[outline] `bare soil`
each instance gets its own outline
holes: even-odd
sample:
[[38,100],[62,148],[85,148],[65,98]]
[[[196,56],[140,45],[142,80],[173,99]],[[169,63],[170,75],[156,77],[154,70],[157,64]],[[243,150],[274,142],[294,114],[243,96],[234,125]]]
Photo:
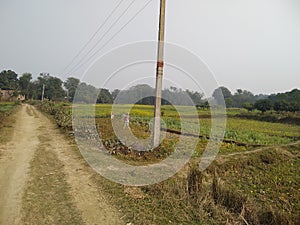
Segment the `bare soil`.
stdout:
[[45,224],[113,224],[124,224],[119,218],[118,211],[108,202],[108,198],[91,179],[93,172],[79,155],[76,147],[72,141],[68,140],[51,120],[31,106],[27,105],[22,105],[19,110],[14,116],[15,122],[13,125],[13,134],[8,142],[0,145],[0,224],[4,225],[23,224],[38,224],[42,222]]

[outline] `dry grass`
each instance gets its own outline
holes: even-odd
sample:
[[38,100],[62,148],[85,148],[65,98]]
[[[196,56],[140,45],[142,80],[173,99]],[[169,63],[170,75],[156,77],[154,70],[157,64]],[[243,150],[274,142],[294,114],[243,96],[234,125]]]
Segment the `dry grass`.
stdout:
[[136,224],[195,224],[232,224],[235,222],[242,224],[242,220],[239,215],[232,212],[222,205],[214,201],[212,187],[211,183],[207,183],[204,176],[195,168],[188,166],[186,177],[177,175],[163,182],[154,185],[137,188],[130,188],[110,182],[98,175],[93,176],[94,180],[102,190],[106,191],[111,197],[111,202],[118,206],[120,212],[124,215],[122,220]]

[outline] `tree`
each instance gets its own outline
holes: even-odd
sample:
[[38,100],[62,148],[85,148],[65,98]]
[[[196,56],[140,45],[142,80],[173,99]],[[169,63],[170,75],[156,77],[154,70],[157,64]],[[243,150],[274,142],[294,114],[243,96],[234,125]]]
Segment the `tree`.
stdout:
[[173,104],[174,105],[188,105],[192,106],[196,104],[197,105],[201,103],[201,94],[197,92],[193,92],[189,90],[185,90],[185,91],[180,88],[175,87],[171,86],[170,89],[166,89],[162,91],[162,104],[167,105]]
[[17,90],[18,88],[18,75],[13,71],[9,70],[7,71],[5,70],[0,73],[0,89],[9,90]]
[[115,103],[128,104],[144,104],[149,105],[154,103],[155,102],[151,100],[154,99],[154,89],[150,86],[146,84],[140,84],[132,87],[131,87],[127,90],[123,90],[118,93],[119,94],[115,93],[113,94],[115,95],[117,94],[117,98],[114,99]]
[[119,89],[115,89],[111,94],[114,101],[116,99],[120,92],[120,90]]
[[291,112],[296,112],[300,111],[300,103],[298,100],[297,102],[295,101],[296,102],[292,102],[289,104],[288,111]]
[[44,97],[50,100],[62,100],[65,96],[65,92],[63,89],[62,85],[63,83],[59,78],[51,76],[47,73],[41,73],[40,76],[39,76],[36,84],[38,99],[41,99],[43,85],[45,86]]
[[294,89],[288,93],[288,97],[290,102],[299,102],[300,100],[300,90],[298,89]]
[[290,105],[286,100],[280,100],[282,101],[278,101],[274,103],[274,110],[277,112],[284,112],[289,111]]
[[101,87],[100,92],[97,99],[97,103],[104,103],[111,104],[113,103],[113,99],[108,89],[102,89]]
[[195,91],[191,91],[187,89],[186,92],[190,98],[191,98],[195,105],[198,105],[202,103],[202,99],[204,95],[203,93],[200,93],[196,91],[194,92]]
[[253,104],[255,101],[256,100],[254,94],[249,91],[240,89],[237,89],[236,93],[234,94],[232,98],[233,100],[233,107],[237,107],[238,108],[243,107],[243,103],[247,102]]
[[291,90],[293,91],[283,93],[273,94],[269,96],[269,100],[273,101],[272,102],[272,103],[285,101],[289,103],[294,102],[295,102],[299,101],[300,97],[300,90],[296,89]]
[[242,107],[249,111],[249,112],[253,110],[254,109],[254,105],[248,102],[244,102],[246,103],[243,103]]
[[[135,86],[131,87],[127,90],[120,91],[117,89],[113,91],[111,95],[116,103],[121,104],[134,104],[153,105],[155,101],[155,89],[150,86],[146,84],[140,84]],[[201,93],[196,91],[184,90],[171,86],[170,89],[164,89],[162,92],[162,105],[168,105],[172,104],[177,105],[188,105],[190,106],[195,105],[199,105],[203,102],[202,97],[205,96]]]
[[85,103],[92,104],[96,103],[96,101],[98,97],[98,91],[94,86],[86,84],[87,83],[82,82],[80,84],[79,82],[74,100],[77,103]]
[[233,102],[232,98],[232,94],[228,88],[222,86],[218,88],[213,92],[213,95],[212,95],[217,102],[217,104],[223,104],[224,100],[225,101],[226,107],[232,107]]
[[178,88],[173,86],[170,86],[170,91],[175,92],[177,92]]
[[255,102],[254,107],[256,109],[257,109],[263,113],[265,113],[267,111],[272,109],[272,102],[268,99],[264,99],[266,100],[259,100]]
[[32,75],[29,73],[24,73],[19,79],[19,88],[22,95],[25,95],[26,98],[28,98],[30,94],[31,83]]
[[76,91],[77,88],[80,82],[80,80],[76,78],[72,77],[69,77],[63,84],[64,86],[67,90],[67,94],[70,101],[73,101]]
[[225,104],[227,108],[231,108],[233,105],[233,99],[231,98],[226,98],[225,100]]
[[59,78],[50,76],[46,83],[47,87],[45,89],[45,96],[46,96],[51,100],[62,100],[65,96],[66,94],[62,87],[63,81],[60,79]]
[[236,94],[239,95],[240,95],[244,92],[243,91],[242,89],[237,89],[237,90]]
[[130,99],[134,99],[132,103],[144,105],[150,105],[154,104],[154,89],[150,86],[146,84],[141,84],[134,86],[129,89],[130,97]]
[[42,98],[40,98],[41,94],[41,90],[39,90],[39,87],[40,85],[38,80],[34,80],[36,81],[30,82],[28,95],[27,98],[28,99],[33,99],[38,100]]

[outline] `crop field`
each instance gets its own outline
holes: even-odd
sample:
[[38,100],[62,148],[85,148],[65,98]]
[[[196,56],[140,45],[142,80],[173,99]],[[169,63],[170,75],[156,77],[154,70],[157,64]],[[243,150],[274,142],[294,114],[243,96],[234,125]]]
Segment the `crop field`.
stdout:
[[[271,144],[281,144],[288,143],[300,138],[300,130],[299,126],[295,125],[277,123],[273,123],[254,120],[241,119],[233,116],[244,110],[233,109],[227,111],[227,125],[225,137],[234,140],[256,144],[262,144],[266,145]],[[181,120],[190,125],[190,132],[194,131],[193,128],[197,123],[198,118],[202,135],[209,135],[211,127],[211,118],[210,111],[206,110],[197,110],[197,115],[193,114],[196,110],[191,110],[191,107],[185,107],[179,106],[180,110],[184,114],[179,115],[175,108],[171,106],[163,106],[162,109],[163,114],[162,118],[169,129],[180,130],[180,126]],[[153,107],[149,106],[137,105],[133,107],[130,105],[121,105],[113,108],[114,115],[121,115],[130,111],[131,118],[133,122],[141,122],[148,123],[153,117]],[[111,105],[97,105],[95,108],[95,118],[110,118],[110,113],[112,109]]]
[[[227,115],[228,115],[224,139],[228,141],[222,143],[221,150],[220,148],[221,153],[229,153],[237,151],[243,151],[248,150],[254,147],[278,145],[291,143],[300,139],[300,126],[296,125],[279,123],[273,123],[255,120],[242,119],[241,118],[233,116],[244,110],[232,109],[234,110],[228,110]],[[195,116],[194,111],[189,107],[179,107],[182,115],[179,115],[175,108],[171,106],[163,106],[162,111],[163,112],[162,119],[166,127],[170,131],[180,131],[183,123],[184,125],[184,132],[190,134],[198,135],[202,137],[199,141],[198,147],[196,150],[195,155],[200,155],[207,143],[211,130],[211,118],[210,111],[206,110],[197,110]],[[130,124],[132,132],[138,136],[145,138],[150,136],[150,123],[153,116],[153,107],[149,106],[137,105],[133,106],[129,105],[118,105],[113,108],[116,120],[122,121],[122,118],[125,113],[130,111],[131,120]],[[95,108],[96,123],[101,135],[106,139],[114,139],[114,132],[112,128],[110,119],[111,105],[97,105]],[[200,128],[200,134],[194,132]]]
[[[223,141],[220,148],[220,153],[230,153],[250,150],[257,147],[279,145],[292,143],[300,139],[300,126],[295,124],[267,122],[265,121],[245,119],[238,116],[246,111],[240,109],[227,109],[226,127]],[[115,142],[116,137],[112,125],[110,117],[112,111],[115,115],[114,119],[121,127],[124,116],[128,111],[130,114],[130,127],[133,134],[140,138],[149,138],[151,134],[150,129],[153,119],[153,106],[137,105],[118,105],[101,104],[92,106],[85,105],[71,106],[70,105],[64,106],[68,118],[67,124],[63,123],[62,126],[68,125],[71,130],[71,120],[68,115],[72,115],[72,107],[76,108],[77,115],[87,118],[95,118],[97,128],[102,139],[109,142]],[[174,140],[182,130],[186,135],[193,135],[199,140],[194,155],[197,156],[201,155],[208,142],[211,130],[211,114],[209,110],[197,110],[184,106],[162,106],[162,120],[167,131],[169,139],[164,140],[164,144],[174,146]],[[222,119],[223,114],[218,115],[218,110],[214,114],[217,118],[215,119],[218,123],[218,116]],[[57,115],[60,124],[61,122],[61,115]],[[165,149],[166,152],[172,152],[172,149]],[[254,112],[255,116],[258,113]]]
[[[200,160],[203,152],[207,145],[211,128],[211,116],[209,110],[200,110],[194,111],[189,107],[180,108],[181,116],[173,106],[163,106],[162,118],[166,126],[162,133],[166,136],[161,145],[152,151],[138,153],[133,145],[127,146],[120,141],[113,128],[111,117],[111,110],[114,114],[113,122],[119,125],[119,132],[126,140],[129,129],[123,129],[124,114],[130,112],[130,130],[137,137],[142,140],[150,137],[151,121],[153,117],[153,107],[140,105],[118,105],[113,107],[109,105],[95,105],[90,112],[90,106],[61,104],[60,106],[51,106],[48,110],[56,119],[60,126],[70,129],[70,117],[74,108],[82,119],[95,119],[97,129],[103,144],[112,155],[131,164],[155,163],[168,157],[174,150],[179,141],[180,135],[185,138],[184,148],[192,148],[188,142],[197,141],[195,151],[189,164],[173,177],[161,183],[140,188],[131,188],[109,182],[99,176],[94,177],[95,181],[113,196],[111,200],[124,214],[124,218],[137,224],[143,224],[143,221],[154,221],[154,224],[203,224],[222,224],[226,217],[229,224],[296,224],[299,219],[300,179],[299,175],[300,159],[299,154],[300,126],[295,124],[267,122],[239,117],[243,110],[233,109],[227,111],[227,120],[224,139],[222,143],[216,161],[203,173],[193,172],[195,167]],[[195,186],[190,187],[191,183],[197,186],[198,193],[189,190]],[[180,133],[182,123],[186,124],[184,134]],[[200,128],[200,133],[194,132]],[[133,207],[136,213],[132,214]]]
[[[145,139],[150,137],[153,118],[153,106],[139,105],[111,105],[107,104],[89,105],[70,105],[61,103],[53,105],[49,103],[45,103],[45,110],[49,113],[55,116],[59,126],[65,127],[72,130],[72,123],[71,114],[75,111],[77,116],[84,118],[95,118],[96,125],[100,136],[104,141],[115,142],[117,138],[113,129],[112,122],[110,118],[112,111],[114,115],[114,123],[121,127],[123,122],[124,115],[128,112],[130,113],[130,128],[133,134],[139,138]],[[230,153],[250,150],[257,147],[272,146],[287,144],[300,140],[300,126],[295,124],[267,122],[265,121],[245,119],[238,116],[246,111],[241,109],[229,109],[227,112],[226,124],[224,136],[224,140],[220,148],[220,153]],[[198,140],[198,145],[195,151],[195,156],[201,155],[207,144],[212,129],[211,114],[209,110],[198,110],[185,106],[162,106],[162,117],[164,132],[168,134],[164,144],[174,146],[174,141],[181,131],[186,135],[191,135]],[[218,110],[214,110],[215,120],[218,127],[218,118],[222,122],[224,115],[218,114]],[[166,152],[172,152],[174,149],[167,149]]]

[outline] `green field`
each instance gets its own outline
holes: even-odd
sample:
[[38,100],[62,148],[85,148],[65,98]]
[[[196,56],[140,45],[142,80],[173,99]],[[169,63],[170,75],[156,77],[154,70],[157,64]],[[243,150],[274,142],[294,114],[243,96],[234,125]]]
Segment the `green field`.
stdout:
[[[265,146],[291,143],[300,139],[300,126],[296,125],[279,123],[274,123],[255,120],[249,120],[234,116],[244,112],[244,110],[236,109],[227,110],[227,124],[224,139],[233,141],[230,143],[222,143],[220,151],[222,153],[248,150],[253,145],[260,145]],[[206,110],[197,110],[197,114],[192,114],[196,111],[191,109],[191,107],[178,107],[182,113],[179,115],[175,108],[171,106],[163,106],[162,111],[164,112],[162,118],[166,125],[167,129],[179,131],[184,123],[184,131],[191,134],[195,134],[195,130],[199,129],[198,125],[200,124],[200,135],[206,137],[210,135],[211,125],[210,111]],[[131,119],[131,128],[135,134],[145,136],[150,135],[148,124],[153,117],[153,107],[149,106],[137,105],[133,106],[129,105],[116,105],[113,109],[115,115],[121,120],[123,114],[130,111]],[[96,121],[101,132],[104,136],[113,138],[113,131],[110,127],[110,119],[111,105],[97,105],[95,108],[95,113]],[[200,140],[199,145],[195,154],[197,155],[202,152],[207,142],[205,138]],[[242,146],[238,144],[242,142]]]
[[[207,145],[211,127],[211,121],[210,110],[197,110],[196,115],[190,107],[181,107],[181,116],[173,106],[163,106],[163,119],[168,130],[166,138],[159,147],[152,151],[140,154],[122,144],[115,135],[110,118],[111,105],[98,105],[94,106],[80,105],[73,106],[65,104],[53,105],[41,107],[54,116],[59,125],[70,130],[72,109],[84,120],[95,119],[97,128],[105,146],[112,155],[131,164],[148,163],[154,163],[167,157],[172,153],[179,139],[178,133],[181,129],[181,122],[185,124],[185,131],[195,136],[186,136],[185,148],[191,148],[189,141],[197,141],[197,146],[189,164],[173,177],[161,183],[141,188],[128,189],[130,194],[124,193],[124,187],[107,181],[100,176],[96,176],[95,180],[107,192],[111,194],[111,201],[120,208],[124,214],[124,218],[137,224],[142,224],[146,221],[150,221],[154,224],[227,224],[251,224],[296,224],[299,219],[300,180],[299,173],[300,159],[299,154],[300,126],[295,124],[269,122],[239,117],[246,111],[238,109],[227,110],[227,120],[224,140],[221,145],[217,160],[205,171],[198,176],[191,172],[200,160],[203,152]],[[153,116],[153,107],[138,105],[118,105],[113,108],[115,119],[122,125],[123,115],[129,111],[131,117],[130,128],[134,135],[141,139],[150,137],[149,123]],[[193,194],[187,190],[191,180],[197,182],[201,191]],[[200,134],[193,133],[199,128],[197,120],[200,124]],[[126,137],[126,130],[120,130]],[[132,214],[134,208],[136,213]],[[254,112],[257,116],[261,115]]]
[[[275,144],[285,144],[300,139],[300,126],[280,123],[273,123],[255,120],[249,120],[240,118],[234,116],[246,111],[239,109],[229,109],[227,112],[227,127],[226,129],[225,138],[247,143],[252,144],[270,145]],[[182,115],[180,115],[173,106],[162,106],[163,115],[162,118],[166,124],[168,129],[180,130],[181,126],[181,122],[187,125],[190,133],[197,129],[197,124],[200,123],[201,135],[210,135],[211,124],[210,111],[206,110],[196,110],[197,114],[195,114],[191,107],[178,106]],[[116,116],[121,116],[127,112],[130,112],[131,119],[132,123],[139,122],[142,124],[147,125],[153,117],[153,106],[135,105],[136,106],[128,105],[117,105],[113,107],[110,105],[96,105],[94,109],[95,111],[94,118],[110,118],[110,114],[112,110]],[[85,107],[80,106],[83,115],[86,115]]]
[[[146,138],[150,137],[150,128],[153,117],[153,106],[139,105],[111,105],[107,104],[89,105],[73,105],[62,103],[54,104],[50,102],[44,102],[42,109],[55,116],[59,126],[65,127],[72,130],[72,120],[71,115],[74,111],[77,117],[82,117],[82,119],[95,119],[98,130],[102,139],[107,140],[115,140],[116,138],[110,119],[111,112],[115,114],[115,119],[122,127],[123,118],[126,113],[130,112],[130,126],[133,133],[139,138]],[[231,109],[227,110],[227,121],[225,130],[224,139],[220,148],[220,153],[230,153],[250,150],[257,147],[264,146],[273,146],[292,143],[296,141],[300,140],[300,126],[295,124],[285,123],[277,123],[258,120],[241,118],[240,115],[244,114],[246,110],[240,109]],[[194,108],[185,106],[162,106],[162,119],[169,134],[182,131],[188,135],[200,136],[196,150],[194,156],[200,156],[208,143],[212,126],[211,112],[208,110],[195,110]],[[216,123],[215,127],[218,127],[218,118],[222,122],[225,116],[215,110],[214,114]],[[175,135],[170,135],[172,140],[167,139],[165,145],[173,145]],[[172,152],[172,148],[163,151]],[[257,111],[252,113],[257,115]]]

